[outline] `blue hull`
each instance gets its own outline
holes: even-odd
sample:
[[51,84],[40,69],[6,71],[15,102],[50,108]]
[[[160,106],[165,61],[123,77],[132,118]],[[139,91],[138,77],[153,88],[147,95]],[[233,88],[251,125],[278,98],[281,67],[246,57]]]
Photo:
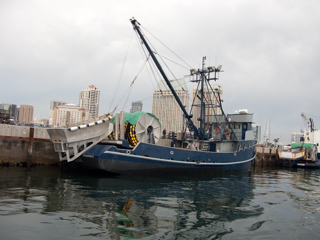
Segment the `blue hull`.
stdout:
[[254,156],[254,146],[237,152],[227,153],[200,151],[195,151],[184,149],[160,146],[146,143],[139,143],[133,150],[123,149],[119,149],[112,145],[98,145],[87,151],[85,155],[82,158],[82,163],[84,168],[98,169],[117,174],[136,175],[153,175],[176,174],[205,174],[226,171],[246,170],[250,169]]
[[311,168],[320,168],[320,163],[319,161],[313,162],[308,162],[304,160],[289,160],[281,159],[281,162],[282,166],[287,167],[294,167]]
[[302,163],[300,162],[296,164],[296,167],[311,168],[320,168],[320,163],[318,160],[317,162],[311,163]]

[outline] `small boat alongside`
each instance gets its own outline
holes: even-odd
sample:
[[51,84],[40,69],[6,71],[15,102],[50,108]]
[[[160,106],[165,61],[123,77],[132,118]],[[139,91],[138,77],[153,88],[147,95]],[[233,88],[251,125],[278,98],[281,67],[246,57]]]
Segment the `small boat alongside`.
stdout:
[[290,148],[279,149],[278,152],[280,161],[283,166],[291,167],[296,165],[298,161],[303,159],[305,156],[305,149],[301,147],[295,148],[290,147]]
[[281,162],[282,166],[289,167],[306,167],[315,168],[320,167],[320,164],[317,157],[317,148],[316,144],[306,143],[293,143],[291,147],[287,149],[286,148],[282,149],[279,149],[279,158]]

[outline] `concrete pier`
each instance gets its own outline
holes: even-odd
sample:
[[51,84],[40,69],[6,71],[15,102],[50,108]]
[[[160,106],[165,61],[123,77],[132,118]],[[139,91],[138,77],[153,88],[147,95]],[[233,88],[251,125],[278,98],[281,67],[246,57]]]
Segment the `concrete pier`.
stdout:
[[279,159],[278,150],[277,148],[273,148],[261,146],[256,146],[255,150],[256,154],[256,156],[253,163],[254,166],[281,166],[280,160]]
[[55,151],[46,129],[42,128],[12,125],[0,124],[0,164],[3,165],[55,165],[59,163],[59,159],[58,155]]

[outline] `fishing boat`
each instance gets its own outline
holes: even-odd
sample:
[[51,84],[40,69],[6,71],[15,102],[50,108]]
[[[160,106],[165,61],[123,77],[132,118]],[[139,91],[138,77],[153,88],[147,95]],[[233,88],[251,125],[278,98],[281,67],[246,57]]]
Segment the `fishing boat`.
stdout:
[[279,152],[279,158],[282,165],[282,166],[289,167],[298,167],[315,168],[319,168],[320,166],[320,162],[318,161],[317,152],[317,148],[316,144],[306,143],[293,143],[290,148],[286,149],[280,149]]
[[293,142],[289,148],[285,148],[279,149],[279,159],[282,165],[286,167],[294,167],[315,168],[320,168],[320,163],[318,160],[320,157],[320,151],[319,147],[320,139],[320,130],[315,129],[314,122],[312,118],[308,118],[305,113],[302,112],[301,115],[305,122],[305,127],[304,131],[298,134],[297,133],[293,134],[292,138]]
[[[222,107],[222,102],[219,92],[214,91],[209,81],[216,81],[218,74],[221,70],[221,66],[215,67],[205,67],[205,58],[203,58],[202,69],[191,69],[190,71],[193,81],[197,83],[199,87],[198,96],[200,99],[200,105],[201,113],[199,117],[200,125],[199,129],[195,126],[193,118],[186,110],[150,46],[146,40],[138,22],[134,18],[130,20],[133,27],[158,69],[180,107],[186,120],[189,131],[193,133],[192,139],[181,138],[176,140],[173,133],[171,147],[154,144],[155,140],[159,134],[159,128],[153,126],[150,122],[154,122],[154,118],[150,117],[150,121],[145,121],[144,128],[147,137],[150,141],[140,141],[132,148],[125,139],[121,139],[115,144],[110,141],[103,144],[98,144],[84,153],[81,159],[82,163],[85,167],[104,170],[112,173],[121,174],[176,174],[183,173],[192,174],[211,173],[219,171],[232,170],[248,170],[254,158],[254,149],[256,141],[253,136],[252,125],[252,121],[253,115],[243,111],[237,114],[225,114]],[[205,102],[204,89],[213,91],[216,100],[213,104],[213,99]],[[211,116],[206,116],[205,106],[221,110],[219,116],[216,109]]]
[[283,166],[287,167],[291,167],[296,166],[297,163],[305,157],[305,148],[298,146],[300,147],[293,147],[295,146],[287,148],[286,147],[282,147],[284,148],[278,150],[279,158],[282,165]]
[[[134,115],[122,112],[115,114],[110,121],[114,127],[113,133],[109,134],[107,138],[93,144],[74,161],[81,163],[83,168],[103,170],[113,174],[132,175],[153,175],[186,174],[190,175],[214,173],[225,171],[249,170],[255,155],[254,150],[256,142],[252,129],[253,115],[246,110],[242,110],[235,114],[225,114],[220,93],[214,89],[212,82],[218,80],[222,65],[215,67],[206,67],[205,56],[202,60],[202,67],[198,69],[190,69],[190,75],[191,81],[197,84],[198,92],[194,95],[201,101],[197,102],[200,112],[200,116],[194,117],[187,111],[155,55],[155,50],[151,48],[144,36],[137,20],[133,18],[130,20],[134,30],[140,39],[143,47],[147,50],[151,58],[182,111],[186,124],[186,132],[178,135],[172,132],[170,146],[158,144],[161,134],[161,125],[158,118],[150,113],[139,112]],[[209,98],[205,94],[206,90],[212,92]],[[199,120],[200,127],[196,127],[195,120]],[[212,111],[206,110],[211,108]]]

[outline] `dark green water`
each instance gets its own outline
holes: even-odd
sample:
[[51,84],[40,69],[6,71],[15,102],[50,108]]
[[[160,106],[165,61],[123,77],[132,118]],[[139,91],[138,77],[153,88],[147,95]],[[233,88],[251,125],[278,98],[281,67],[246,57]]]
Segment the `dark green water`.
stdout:
[[177,178],[167,176],[166,178],[140,178],[108,177],[97,173],[61,172],[58,168],[46,167],[22,168],[0,168],[0,238],[4,240],[9,239],[33,240],[38,239],[125,239],[129,238],[144,239],[304,239],[319,239],[320,233],[320,170],[254,169],[250,173],[209,177]]

